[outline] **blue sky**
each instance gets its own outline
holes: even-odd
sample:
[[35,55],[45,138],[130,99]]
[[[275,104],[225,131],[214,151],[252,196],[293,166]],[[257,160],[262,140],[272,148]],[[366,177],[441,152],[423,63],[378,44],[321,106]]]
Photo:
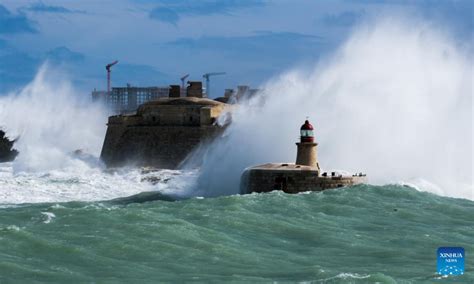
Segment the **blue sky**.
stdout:
[[121,62],[113,70],[113,86],[129,84],[135,85],[164,85],[178,83],[181,75],[190,73],[193,80],[201,80],[204,72],[226,71],[227,75],[213,78],[213,96],[222,94],[224,88],[234,88],[238,83],[256,86],[275,75],[295,67],[313,63],[339,45],[359,22],[371,17],[400,12],[445,26],[460,41],[472,41],[473,31],[473,1],[398,0],[388,1],[363,0],[357,1],[345,0],[331,1],[293,0],[104,0],[61,1],[53,0],[0,0],[0,93],[5,93],[23,85],[31,80],[42,62],[49,61],[51,65],[61,66],[80,90],[89,91],[94,88],[105,89],[105,64],[117,59]]

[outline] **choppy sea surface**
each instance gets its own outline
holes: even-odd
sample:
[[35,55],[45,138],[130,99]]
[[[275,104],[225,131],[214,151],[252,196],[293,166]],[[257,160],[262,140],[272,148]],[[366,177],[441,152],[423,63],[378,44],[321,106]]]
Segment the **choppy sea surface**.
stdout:
[[[89,95],[76,89],[67,77],[67,70],[42,66],[32,82],[22,88],[0,96],[0,125],[20,153],[14,163],[0,164],[0,283],[158,283],[179,282],[380,283],[474,283],[474,203],[472,173],[472,44],[451,33],[449,24],[402,17],[380,17],[356,28],[333,54],[322,54],[318,63],[293,68],[257,86],[262,92],[232,111],[232,121],[220,141],[193,153],[188,166],[202,165],[198,174],[192,170],[151,172],[139,169],[106,170],[98,159],[104,139],[108,110],[85,99]],[[299,127],[307,115],[314,124],[323,167],[365,171],[373,185],[362,185],[319,192],[291,195],[280,192],[264,194],[236,195],[240,174],[246,167],[262,163],[294,160]],[[439,277],[436,273],[436,248],[445,246],[465,247],[466,273],[461,276]]]
[[[235,195],[210,198],[176,199],[158,192],[135,194],[125,198],[77,202],[59,198],[60,202],[43,202],[39,199],[29,199],[37,203],[21,203],[13,197],[6,197],[3,183],[2,198],[4,204],[0,206],[0,283],[50,282],[55,283],[93,283],[230,282],[419,283],[442,283],[447,282],[474,283],[474,201],[444,197],[398,185],[373,186],[361,185],[339,189],[293,195],[277,192],[263,194]],[[436,249],[442,246],[463,246],[466,252],[466,272],[463,276],[440,277],[436,274]],[[39,181],[35,188],[42,189]],[[72,184],[82,182],[74,179]],[[103,188],[110,191],[114,188]]]

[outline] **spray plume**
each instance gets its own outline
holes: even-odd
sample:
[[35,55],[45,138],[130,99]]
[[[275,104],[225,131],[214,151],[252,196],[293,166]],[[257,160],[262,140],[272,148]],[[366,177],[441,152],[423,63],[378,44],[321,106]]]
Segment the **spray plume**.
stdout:
[[71,86],[58,70],[53,70],[44,64],[40,69],[33,81],[21,90],[7,95],[0,98],[0,117],[1,125],[6,131],[10,137],[19,137],[14,147],[21,152],[13,164],[15,171],[44,171],[76,166],[77,159],[71,158],[71,153],[79,148],[93,155],[98,156],[105,131],[106,112],[100,106],[91,104],[73,90]]
[[252,165],[269,162],[294,162],[299,128],[307,115],[316,128],[316,138],[319,144],[319,162],[325,170],[343,168],[348,171],[368,173],[371,183],[380,184],[404,182],[441,195],[473,199],[472,170],[472,85],[473,79],[471,57],[462,51],[449,36],[435,30],[433,26],[424,23],[392,18],[357,28],[345,43],[329,58],[321,62],[309,72],[294,70],[273,79],[263,86],[264,107],[256,107],[259,101],[251,101],[237,110],[233,115],[233,121],[222,140],[212,146],[205,156],[201,175],[198,181],[198,194],[207,195],[233,194],[238,192],[239,179],[243,169]]
[[[112,172],[104,172],[104,167],[98,160],[106,128],[107,112],[99,105],[90,103],[90,97],[74,90],[61,70],[52,69],[44,65],[31,83],[20,90],[0,97],[0,124],[10,137],[19,137],[14,147],[21,152],[14,162],[0,164],[0,204],[8,204],[48,202],[85,201],[104,200],[133,195],[145,191],[166,190],[167,186],[162,184],[153,185],[147,182],[142,182],[143,175],[139,169],[123,169]],[[174,172],[166,171],[156,174],[165,179],[174,176]],[[73,152],[78,149],[84,150],[79,154]]]

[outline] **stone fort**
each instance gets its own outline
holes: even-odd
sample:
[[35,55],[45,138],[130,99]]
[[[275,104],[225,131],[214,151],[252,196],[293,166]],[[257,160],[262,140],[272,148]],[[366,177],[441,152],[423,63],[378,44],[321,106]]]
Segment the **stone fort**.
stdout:
[[176,169],[192,150],[193,150],[201,143],[214,139],[224,130],[225,124],[221,125],[217,123],[217,119],[225,112],[230,112],[232,105],[202,97],[202,82],[190,82],[185,97],[181,97],[179,86],[171,86],[169,96],[165,98],[159,98],[145,103],[140,106],[135,114],[127,115],[117,115],[109,117],[107,130],[100,158],[110,167],[129,165],[138,166],[146,166],[169,169]]

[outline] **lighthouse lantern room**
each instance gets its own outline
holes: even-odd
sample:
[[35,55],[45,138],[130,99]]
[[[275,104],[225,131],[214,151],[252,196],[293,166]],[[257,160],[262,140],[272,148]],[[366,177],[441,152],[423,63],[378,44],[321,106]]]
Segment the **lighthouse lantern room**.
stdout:
[[300,131],[300,141],[303,142],[314,142],[314,134],[313,130],[314,130],[313,126],[310,124],[308,120],[305,120],[305,123],[301,126]]

